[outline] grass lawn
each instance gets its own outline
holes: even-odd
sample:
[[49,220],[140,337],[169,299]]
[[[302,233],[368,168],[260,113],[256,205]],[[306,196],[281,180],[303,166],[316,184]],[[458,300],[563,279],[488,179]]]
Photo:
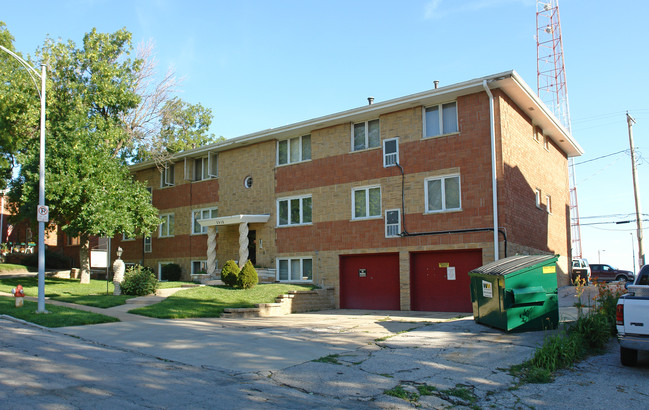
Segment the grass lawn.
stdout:
[[20,273],[35,272],[33,271],[37,268],[31,268],[24,265],[10,264],[4,263],[0,263],[0,273]]
[[178,292],[159,303],[131,310],[128,312],[145,316],[168,319],[179,318],[219,317],[226,308],[251,307],[258,303],[274,302],[276,297],[291,290],[310,290],[315,287],[308,285],[277,284],[260,284],[248,290],[234,289],[223,286],[206,286],[186,289]]
[[[102,308],[107,308],[124,304],[126,300],[133,297],[124,295],[113,295],[113,286],[112,282],[108,282],[108,295],[106,281],[98,280],[91,280],[89,284],[80,284],[78,279],[69,279],[53,278],[45,277],[45,296],[55,300]],[[14,278],[0,279],[0,291],[8,293],[19,284],[22,285],[26,296],[38,297],[38,277],[23,277],[21,278]]]
[[36,302],[29,301],[25,300],[22,308],[16,308],[14,297],[0,297],[0,314],[4,314],[46,327],[55,327],[74,326],[113,322],[117,322],[119,319],[103,315],[55,305],[46,304],[45,309],[51,313],[45,314],[37,314],[36,311],[38,307]]

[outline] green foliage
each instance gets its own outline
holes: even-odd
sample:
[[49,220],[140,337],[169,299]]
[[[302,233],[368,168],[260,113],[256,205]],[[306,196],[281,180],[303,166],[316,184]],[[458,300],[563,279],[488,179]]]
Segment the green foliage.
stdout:
[[552,381],[553,374],[556,370],[569,367],[576,362],[581,360],[588,355],[603,348],[615,331],[615,312],[617,301],[623,290],[614,290],[603,284],[599,284],[599,296],[595,299],[596,308],[584,316],[580,316],[578,320],[568,327],[566,332],[547,338],[544,343],[535,353],[532,359],[518,366],[513,366],[510,370],[513,375],[518,377],[521,383],[546,383]]
[[161,279],[171,281],[180,281],[182,271],[180,265],[173,263],[162,266],[161,272]]
[[258,281],[258,275],[251,261],[248,260],[239,274],[237,278],[237,286],[243,289],[249,289],[257,285]]
[[[69,269],[73,266],[73,262],[71,257],[66,256],[65,254],[47,249],[45,251],[45,267],[49,269]],[[20,263],[29,266],[38,266],[38,253],[34,253],[30,254],[26,254]]]
[[419,395],[417,393],[411,392],[406,391],[401,385],[399,385],[391,389],[384,391],[384,394],[402,399],[411,402],[415,402],[419,399]]
[[[111,34],[99,33],[94,30],[84,36],[82,48],[78,48],[72,41],[60,42],[48,41],[39,52],[40,59],[48,61],[47,119],[46,194],[51,224],[59,226],[70,237],[80,236],[83,244],[89,236],[112,236],[123,233],[129,236],[149,234],[159,223],[157,211],[150,202],[150,195],[143,184],[134,181],[126,164],[116,156],[120,149],[129,143],[129,136],[122,118],[137,107],[141,99],[135,88],[136,75],[141,66],[141,61],[131,58],[131,34],[123,29]],[[23,216],[34,215],[38,203],[39,161],[39,144],[29,143],[17,157],[21,165],[20,175],[11,182],[12,213]],[[20,124],[7,124],[1,123],[0,132],[14,132]]]
[[342,365],[342,363],[340,363],[338,359],[341,356],[338,354],[331,354],[333,355],[324,356],[317,359],[311,360],[314,362],[326,363],[329,364]]
[[562,333],[555,336],[547,337],[544,343],[535,353],[531,361],[532,365],[539,368],[546,369],[553,372],[559,369],[568,367],[585,356],[586,351],[583,345],[583,341],[580,335],[576,333],[570,333],[568,334]]
[[155,293],[158,286],[158,281],[154,273],[148,268],[138,265],[136,265],[126,271],[123,282],[121,284],[121,290],[125,295],[144,296]]
[[236,263],[232,260],[228,260],[223,267],[221,271],[221,280],[226,286],[233,287],[237,286],[237,282],[240,271]]

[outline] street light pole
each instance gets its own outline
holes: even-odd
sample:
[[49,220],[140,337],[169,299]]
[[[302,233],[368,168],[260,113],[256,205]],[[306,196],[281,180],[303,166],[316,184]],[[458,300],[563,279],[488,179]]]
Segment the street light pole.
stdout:
[[[40,143],[39,166],[39,209],[44,208],[45,198],[44,190],[45,184],[45,124],[46,102],[46,65],[41,63],[41,73],[40,73],[19,56],[7,48],[0,46],[0,49],[14,57],[26,70],[33,81],[40,96],[41,107],[40,118]],[[39,228],[38,247],[38,300],[36,313],[48,313],[45,309],[45,293],[44,286],[45,254],[44,249],[45,221],[37,214]],[[37,77],[41,79],[40,91],[34,77]]]
[[[41,65],[41,104],[40,127],[40,142],[39,165],[39,209],[43,209],[45,202],[45,127],[46,105],[46,66],[43,62]],[[45,298],[44,300],[45,288],[44,274],[45,266],[45,247],[44,243],[45,229],[45,223],[43,218],[38,218],[39,239],[38,250],[38,294],[37,313],[48,313],[45,309]]]

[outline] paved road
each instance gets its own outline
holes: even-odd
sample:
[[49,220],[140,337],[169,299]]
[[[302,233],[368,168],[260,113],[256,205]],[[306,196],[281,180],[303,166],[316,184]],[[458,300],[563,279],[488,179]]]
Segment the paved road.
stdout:
[[[49,330],[3,318],[0,322],[0,398],[3,408],[147,408],[409,408],[414,406],[437,408],[471,403],[449,393],[449,389],[460,387],[471,393],[480,407],[513,408],[647,408],[649,380],[649,355],[641,354],[638,368],[631,369],[620,366],[616,341],[611,343],[606,354],[588,359],[571,370],[561,372],[553,384],[529,385],[512,390],[515,381],[507,372],[508,367],[526,360],[550,332],[508,334],[477,324],[470,318],[449,320],[455,315],[413,312],[329,311],[260,319],[144,320]],[[414,392],[424,384],[439,389],[433,396],[422,396],[411,402],[384,394],[396,388]],[[562,317],[573,315],[571,290],[561,292]]]

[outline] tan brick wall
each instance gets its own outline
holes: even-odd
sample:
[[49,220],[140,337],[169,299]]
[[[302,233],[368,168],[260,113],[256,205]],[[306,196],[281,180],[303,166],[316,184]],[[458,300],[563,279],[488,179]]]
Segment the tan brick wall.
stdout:
[[[396,238],[385,238],[384,213],[386,209],[401,209],[402,175],[397,167],[383,168],[381,147],[351,153],[351,123],[343,124],[311,131],[312,160],[276,167],[276,141],[270,141],[233,149],[219,153],[219,178],[214,180],[191,183],[182,179],[183,163],[176,164],[176,186],[160,189],[160,173],[154,169],[137,172],[137,178],[148,182],[154,189],[154,203],[163,213],[174,212],[176,219],[176,237],[164,239],[154,238],[153,253],[147,258],[152,264],[172,258],[189,272],[191,260],[204,259],[206,236],[191,236],[191,210],[216,205],[220,216],[247,214],[270,214],[269,223],[249,225],[257,234],[257,264],[275,269],[277,257],[312,257],[314,264],[314,284],[335,287],[337,304],[339,299],[339,256],[343,254],[400,252],[401,309],[410,309],[409,252],[418,251],[477,248],[482,249],[484,263],[493,260],[493,232],[483,232]],[[381,139],[399,137],[400,163],[404,168],[405,226],[409,232],[421,232],[492,227],[489,102],[485,92],[457,98],[459,133],[422,140],[422,106],[381,115],[380,120]],[[507,228],[510,256],[515,252],[554,252],[564,255],[568,246],[566,216],[568,200],[566,157],[552,144],[547,151],[532,139],[532,124],[524,112],[516,108],[503,93],[495,91],[498,146],[499,225]],[[455,173],[461,174],[462,211],[433,214],[425,214],[424,182],[426,178]],[[313,223],[305,226],[276,228],[277,198],[311,194],[313,201]],[[381,185],[381,218],[351,222],[352,188],[369,185]],[[229,259],[238,259],[238,225],[219,227],[217,256],[220,267]],[[552,196],[553,210],[551,215],[535,208],[533,190],[537,187]],[[244,187],[245,176],[253,176],[253,186],[249,190]],[[500,236],[501,256],[504,256],[503,240]]]

